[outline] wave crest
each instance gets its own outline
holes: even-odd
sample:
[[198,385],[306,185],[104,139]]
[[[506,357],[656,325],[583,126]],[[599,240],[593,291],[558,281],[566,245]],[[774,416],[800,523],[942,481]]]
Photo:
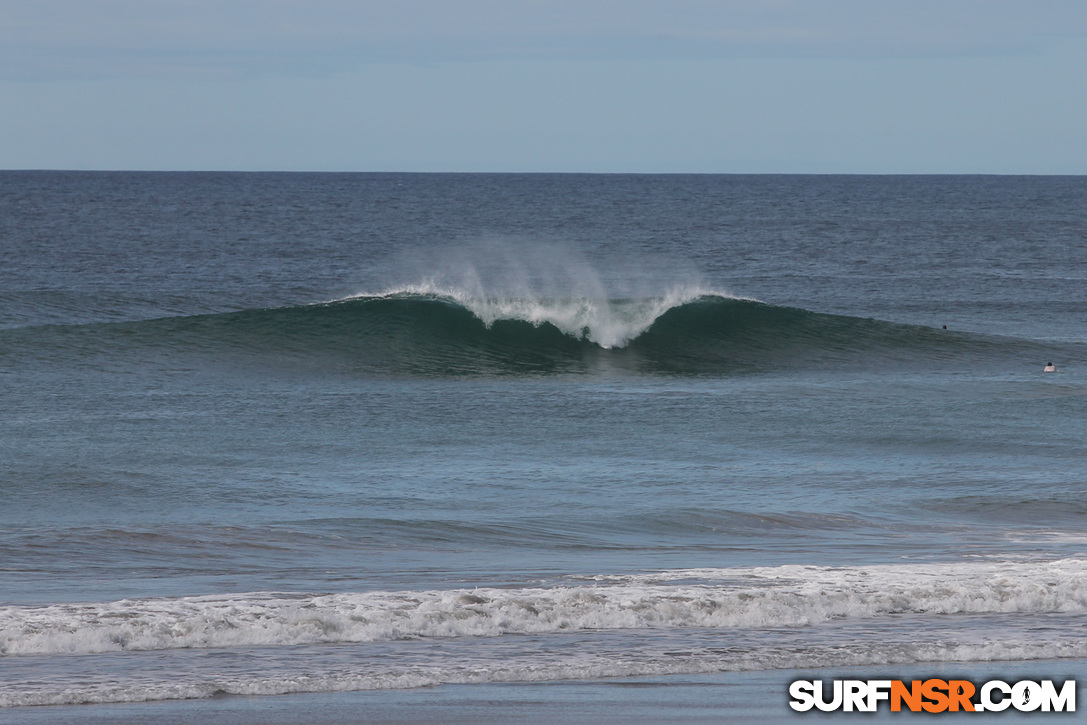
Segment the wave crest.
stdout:
[[572,338],[589,340],[604,349],[623,347],[648,330],[661,315],[672,309],[705,297],[725,299],[742,299],[725,293],[694,286],[679,286],[658,297],[618,299],[597,298],[585,296],[559,297],[482,296],[458,287],[449,287],[434,283],[423,283],[394,288],[375,294],[359,294],[333,302],[380,299],[432,299],[452,302],[470,311],[489,329],[497,322],[502,320],[527,322],[537,327],[548,323]]
[[[171,365],[184,354],[230,359],[251,368],[256,358],[265,366],[297,366],[354,374],[444,376],[571,374],[624,371],[640,374],[718,375],[781,370],[921,365],[930,372],[934,366],[992,361],[1003,369],[1037,357],[1037,342],[995,338],[769,304],[696,287],[678,287],[661,296],[632,298],[478,296],[465,288],[423,284],[307,305],[125,323],[27,328],[7,334],[0,355],[87,361],[97,357],[96,364],[159,349]],[[1069,360],[1081,354],[1070,348],[1061,353]]]

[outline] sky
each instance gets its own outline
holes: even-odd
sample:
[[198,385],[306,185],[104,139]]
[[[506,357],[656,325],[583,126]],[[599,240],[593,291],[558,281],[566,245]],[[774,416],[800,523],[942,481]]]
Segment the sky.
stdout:
[[1087,174],[1087,3],[1082,0],[1,0],[0,5],[0,169],[728,173],[938,173]]

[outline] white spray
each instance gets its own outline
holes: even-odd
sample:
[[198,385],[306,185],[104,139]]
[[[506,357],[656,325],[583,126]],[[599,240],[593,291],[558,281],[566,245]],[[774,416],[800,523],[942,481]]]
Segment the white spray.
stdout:
[[471,311],[488,326],[500,320],[521,320],[538,326],[547,323],[576,338],[589,340],[604,348],[622,347],[646,331],[662,313],[706,295],[732,297],[727,293],[706,289],[688,265],[629,259],[610,268],[606,279],[580,252],[561,245],[489,240],[436,253],[426,260],[416,259],[398,264],[401,283],[385,287],[379,294],[360,294],[353,297],[384,297],[427,296],[451,300]]

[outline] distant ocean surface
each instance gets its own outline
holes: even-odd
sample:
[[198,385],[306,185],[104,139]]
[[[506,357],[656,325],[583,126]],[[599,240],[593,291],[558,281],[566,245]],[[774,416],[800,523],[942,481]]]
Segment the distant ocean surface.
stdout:
[[124,173],[0,172],[0,708],[279,694],[800,668],[888,672],[925,663],[1087,659],[1087,177]]

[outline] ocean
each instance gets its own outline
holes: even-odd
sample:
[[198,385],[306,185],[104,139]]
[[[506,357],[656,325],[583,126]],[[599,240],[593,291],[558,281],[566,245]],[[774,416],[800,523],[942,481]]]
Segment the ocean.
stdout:
[[409,718],[393,705],[412,692],[490,693],[504,685],[645,683],[662,687],[748,673],[759,686],[716,689],[722,709],[763,700],[785,719],[788,681],[797,676],[1029,672],[1087,677],[1087,177],[0,172],[0,718],[138,718],[125,704],[175,703],[174,716],[237,722],[237,702],[267,712],[305,692],[318,704],[353,692],[359,718]]

